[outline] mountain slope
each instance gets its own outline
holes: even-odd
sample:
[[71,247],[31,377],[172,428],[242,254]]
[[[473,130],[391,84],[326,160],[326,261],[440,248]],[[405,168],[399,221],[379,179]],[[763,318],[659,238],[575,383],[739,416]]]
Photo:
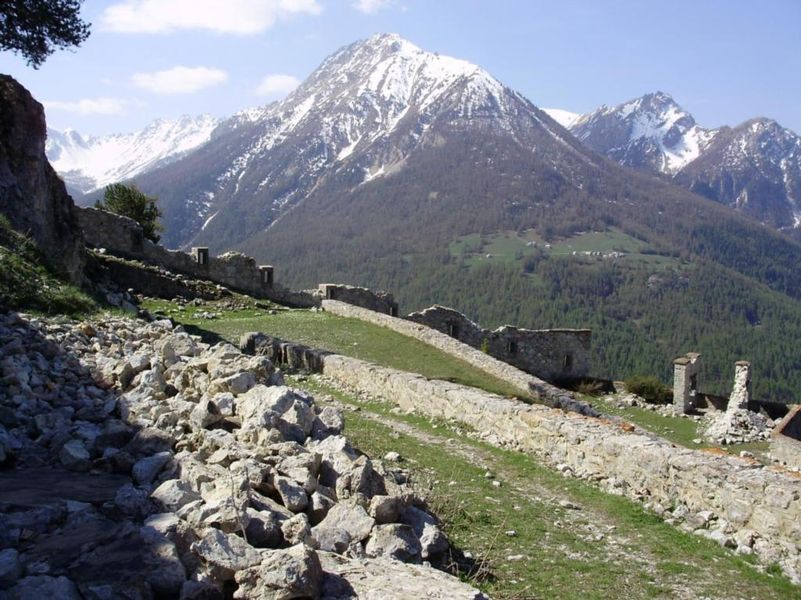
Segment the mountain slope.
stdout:
[[[324,186],[334,185],[342,194],[401,172],[412,155],[443,145],[443,126],[452,129],[449,135],[471,132],[495,134],[511,142],[515,153],[535,155],[555,178],[576,187],[588,182],[586,168],[597,169],[600,159],[589,154],[542,112],[473,64],[423,51],[395,35],[381,35],[347,47],[332,55],[285,101],[235,117],[221,125],[216,141],[179,163],[141,178],[141,184],[161,197],[167,217],[167,242],[177,245],[210,240],[226,248],[259,233]],[[174,194],[174,179],[192,180],[191,187]]]
[[801,138],[770,119],[754,119],[732,129],[724,128],[699,158],[690,163],[675,176],[675,182],[707,197],[736,208],[777,229],[798,231],[801,226]]
[[586,145],[623,165],[666,176],[678,184],[715,201],[737,209],[763,223],[801,237],[801,137],[771,120],[762,118],[751,120],[734,128],[724,127],[717,130],[704,129],[668,95],[658,92],[612,107],[602,107],[569,123],[570,131]]
[[186,116],[175,120],[157,120],[138,132],[85,138],[73,129],[60,132],[49,129],[46,149],[48,159],[75,195],[90,193],[111,183],[127,180],[147,171],[175,160],[208,141],[219,120],[207,115],[194,118]]

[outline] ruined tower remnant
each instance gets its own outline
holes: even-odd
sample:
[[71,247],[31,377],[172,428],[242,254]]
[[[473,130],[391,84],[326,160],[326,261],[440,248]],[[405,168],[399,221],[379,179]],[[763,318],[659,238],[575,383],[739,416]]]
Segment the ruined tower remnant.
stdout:
[[751,380],[750,363],[746,361],[739,361],[735,363],[735,372],[734,383],[727,407],[728,410],[746,409],[750,400],[751,392]]
[[699,376],[701,367],[700,354],[691,352],[674,360],[674,378],[673,401],[674,407],[678,412],[686,413],[696,407],[696,401],[699,389]]

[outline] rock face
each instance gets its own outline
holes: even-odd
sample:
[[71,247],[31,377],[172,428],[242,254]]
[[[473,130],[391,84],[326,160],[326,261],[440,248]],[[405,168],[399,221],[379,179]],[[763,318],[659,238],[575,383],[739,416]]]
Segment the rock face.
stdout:
[[[342,416],[332,407],[321,410],[307,393],[274,383],[283,380],[266,357],[244,355],[225,342],[210,346],[164,320],[148,324],[119,318],[93,323],[67,324],[0,313],[0,588],[0,598],[69,598],[274,598],[355,597],[341,594],[378,574],[367,554],[383,561],[443,564],[449,545],[436,520],[406,484],[397,484],[396,471],[357,452],[341,434]],[[402,575],[413,575],[423,584],[429,577],[444,598],[457,598],[472,590],[446,574],[420,564],[410,571],[397,569],[394,583],[384,582],[399,598],[405,589]],[[347,559],[348,569],[330,572],[321,565],[321,551],[331,551]],[[337,595],[323,595],[324,586],[336,584]]]
[[50,262],[77,284],[83,279],[84,241],[73,211],[74,205],[62,181],[49,164],[45,155],[46,126],[43,106],[35,101],[29,92],[11,77],[0,74],[0,213],[6,216],[16,230],[30,235]]

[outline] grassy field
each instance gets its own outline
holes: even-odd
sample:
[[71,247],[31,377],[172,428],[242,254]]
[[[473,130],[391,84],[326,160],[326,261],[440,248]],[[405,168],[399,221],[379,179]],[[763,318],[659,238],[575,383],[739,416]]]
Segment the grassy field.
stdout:
[[[620,407],[614,402],[601,398],[585,397],[584,399],[604,414],[619,416],[678,445],[694,449],[710,447],[710,443],[703,441],[698,444],[694,440],[702,438],[702,433],[700,429],[701,423],[688,418],[665,416],[653,411],[637,407]],[[717,446],[733,454],[737,454],[744,450],[752,452],[757,456],[768,451],[769,447],[768,441],[743,444],[736,444],[725,446]]]
[[461,237],[451,243],[449,249],[451,255],[462,259],[465,265],[472,266],[489,263],[502,264],[522,264],[529,257],[543,251],[550,256],[573,257],[574,252],[579,253],[574,258],[583,262],[604,260],[603,258],[584,255],[585,252],[599,252],[603,254],[619,251],[625,255],[616,259],[625,265],[634,268],[640,267],[659,268],[679,265],[677,259],[648,252],[648,244],[613,228],[603,232],[588,232],[579,234],[573,237],[548,244],[532,231],[503,233],[483,236],[479,234],[473,234]]
[[406,371],[415,372],[432,379],[441,379],[475,387],[506,396],[518,395],[515,389],[499,379],[493,378],[468,364],[415,339],[401,335],[388,329],[355,319],[338,317],[328,313],[305,310],[270,310],[254,308],[226,312],[218,318],[208,319],[199,316],[205,312],[215,312],[214,303],[199,307],[189,306],[181,310],[168,302],[148,299],[142,306],[152,312],[165,314],[211,341],[223,339],[237,345],[242,333],[258,331],[277,337]]
[[314,377],[290,383],[307,389],[321,399],[328,395],[357,408],[358,412],[346,411],[346,435],[363,451],[378,459],[390,451],[399,452],[419,490],[425,494],[436,513],[444,519],[448,536],[457,547],[475,557],[474,571],[463,576],[496,599],[518,600],[539,598],[590,599],[625,598],[798,598],[798,589],[780,576],[760,572],[748,558],[738,556],[712,542],[677,530],[633,501],[603,493],[586,482],[565,478],[522,453],[499,449],[476,440],[439,422],[414,415],[395,415],[388,404],[362,401],[336,390]]

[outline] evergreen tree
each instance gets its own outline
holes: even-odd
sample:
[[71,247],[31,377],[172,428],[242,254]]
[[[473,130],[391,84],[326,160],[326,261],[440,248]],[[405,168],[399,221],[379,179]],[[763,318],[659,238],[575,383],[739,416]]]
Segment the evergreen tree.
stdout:
[[65,48],[79,45],[89,37],[89,24],[82,21],[79,16],[80,7],[82,0],[3,0],[0,4],[0,50],[9,50],[22,55],[30,66],[37,68],[58,48]]
[[157,199],[146,195],[133,185],[127,185],[118,183],[106,186],[103,199],[96,202],[95,207],[104,210],[133,219],[142,226],[144,236],[154,242],[158,242],[160,238],[158,232],[164,229],[158,221],[162,214],[156,204]]

